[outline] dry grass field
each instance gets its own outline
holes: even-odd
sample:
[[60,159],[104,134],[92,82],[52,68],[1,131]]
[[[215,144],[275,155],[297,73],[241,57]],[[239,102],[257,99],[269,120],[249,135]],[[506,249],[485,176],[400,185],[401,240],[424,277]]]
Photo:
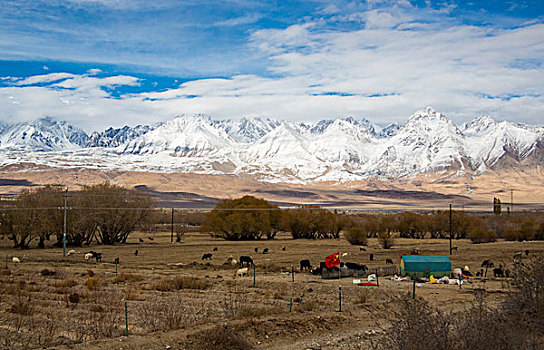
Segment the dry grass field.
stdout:
[[[77,349],[250,349],[362,349],[367,347],[387,311],[389,298],[395,294],[412,292],[412,283],[391,281],[382,276],[377,287],[364,287],[353,284],[351,278],[342,278],[342,313],[338,304],[339,280],[323,280],[306,272],[298,273],[299,260],[308,258],[315,267],[327,255],[337,251],[349,254],[342,260],[366,264],[371,270],[385,265],[385,259],[391,258],[397,265],[402,254],[416,248],[424,255],[446,255],[450,243],[446,240],[417,240],[397,239],[392,249],[382,250],[375,239],[370,239],[365,252],[341,239],[335,240],[292,240],[289,235],[281,235],[270,241],[233,242],[216,239],[197,233],[186,234],[180,243],[171,244],[169,231],[152,235],[134,232],[127,245],[83,247],[70,257],[63,257],[60,248],[16,250],[10,248],[7,240],[0,241],[0,347],[7,349],[26,348]],[[504,298],[509,289],[507,280],[503,278],[494,279],[489,272],[487,282],[475,277],[462,286],[421,284],[415,291],[435,307],[444,310],[463,310],[474,301],[473,289],[486,287],[486,302],[492,305]],[[459,250],[451,256],[454,267],[468,266],[475,272],[485,258],[511,266],[514,253],[527,249],[533,253],[544,250],[544,242],[499,242],[476,245],[467,240],[453,241]],[[236,260],[241,255],[252,255],[256,265],[255,288],[253,272],[247,277],[234,277],[236,268],[226,262],[231,254]],[[86,261],[83,253],[89,250],[102,252],[102,262]],[[282,273],[282,268],[290,268],[293,264],[296,271],[293,283],[291,275]],[[125,337],[125,301],[127,306],[129,336]],[[203,253],[213,253],[212,260],[201,261]],[[14,255],[22,261],[17,264],[12,262]],[[120,258],[117,273],[114,258]],[[374,253],[374,261],[369,261],[369,253]],[[270,249],[268,254],[261,253],[264,248]]]

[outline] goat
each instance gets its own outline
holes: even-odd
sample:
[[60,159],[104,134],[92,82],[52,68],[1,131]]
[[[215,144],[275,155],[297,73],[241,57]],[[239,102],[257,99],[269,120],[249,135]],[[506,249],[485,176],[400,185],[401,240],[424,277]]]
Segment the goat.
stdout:
[[151,241],[155,240],[154,239],[154,238],[150,236],[147,238]]
[[374,254],[372,253],[370,253],[369,257],[370,261],[373,261],[374,257]]
[[282,248],[282,251],[285,251],[286,249],[286,247],[284,245]]
[[359,247],[360,251],[360,252],[364,252],[367,250],[363,247]]
[[142,243],[145,241],[141,238],[139,238],[139,242]]
[[15,257],[13,257],[12,260],[13,263],[17,264],[21,262],[21,260],[19,258]]
[[392,260],[392,259],[387,258],[386,260],[386,264],[394,264]]
[[528,256],[530,252],[529,251],[527,248],[525,251],[524,250],[526,256]]
[[269,250],[268,248],[264,248],[263,252],[261,253],[264,254],[268,254]]
[[304,259],[300,261],[300,270],[301,272],[305,269],[311,270],[312,268],[311,264],[309,259]]
[[135,250],[134,255],[137,256],[138,254],[138,250]]
[[240,267],[243,267],[245,263],[248,267],[249,266],[254,264],[253,259],[249,256],[240,256],[239,263],[240,263]]
[[258,248],[256,248],[254,249],[255,253],[258,253]]
[[212,253],[204,253],[202,256],[201,260],[211,260],[212,258]]
[[246,267],[242,268],[241,268],[236,271],[236,276],[240,277],[247,276],[248,272],[248,268]]
[[213,249],[214,253],[216,251],[218,251],[218,249],[219,248],[215,247]]

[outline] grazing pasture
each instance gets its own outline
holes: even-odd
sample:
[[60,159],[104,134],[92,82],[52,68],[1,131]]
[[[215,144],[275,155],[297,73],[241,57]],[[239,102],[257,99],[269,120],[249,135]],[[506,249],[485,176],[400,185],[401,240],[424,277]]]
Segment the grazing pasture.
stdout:
[[[374,337],[383,331],[375,324],[382,322],[391,296],[413,293],[413,283],[395,282],[379,275],[379,287],[357,286],[350,277],[341,279],[342,293],[342,311],[338,313],[339,281],[322,279],[309,273],[309,268],[300,273],[301,260],[308,260],[316,267],[326,256],[339,251],[343,262],[365,265],[371,274],[378,268],[397,266],[401,255],[416,251],[420,255],[448,255],[449,241],[437,239],[396,239],[392,249],[382,249],[377,239],[369,239],[365,250],[352,246],[343,238],[322,240],[292,239],[290,235],[279,233],[274,240],[250,241],[227,241],[194,232],[185,234],[180,243],[170,243],[170,232],[158,232],[148,239],[149,234],[134,233],[124,245],[77,247],[78,253],[63,257],[61,248],[17,250],[10,248],[10,241],[0,240],[0,346],[4,348],[111,349],[115,348],[182,349],[222,348],[291,349],[323,348],[350,349],[367,348]],[[491,305],[498,303],[510,289],[508,279],[488,268],[486,280],[476,276],[463,286],[419,284],[415,292],[437,309],[448,311],[463,310],[475,300],[474,289],[480,293],[485,288],[485,300]],[[500,240],[493,243],[473,244],[468,240],[455,240],[456,252],[451,257],[454,269],[467,267],[476,275],[485,259],[512,271],[515,259],[526,259],[525,250],[529,251],[528,257],[544,250],[544,242],[508,242]],[[242,256],[251,257],[255,265],[243,264],[248,273],[237,273],[241,262],[231,263]],[[101,252],[101,261],[85,258],[84,253],[92,250]],[[125,301],[128,315],[128,337],[126,337]],[[261,253],[267,248],[268,254],[255,253],[256,246]],[[212,260],[202,258],[211,251]],[[294,268],[294,279],[290,272]]]

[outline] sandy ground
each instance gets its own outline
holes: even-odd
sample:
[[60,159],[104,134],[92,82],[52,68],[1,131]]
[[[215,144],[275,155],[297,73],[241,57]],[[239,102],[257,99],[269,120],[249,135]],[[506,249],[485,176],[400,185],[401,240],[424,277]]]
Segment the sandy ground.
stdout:
[[218,200],[251,195],[286,206],[292,206],[298,204],[316,204],[331,208],[347,208],[365,210],[404,210],[447,209],[450,203],[457,209],[480,211],[492,211],[493,196],[500,198],[505,206],[510,202],[513,194],[514,210],[537,209],[544,209],[544,175],[540,169],[527,169],[523,171],[505,170],[499,173],[491,170],[480,176],[465,175],[453,178],[444,174],[425,174],[411,178],[392,181],[371,180],[340,184],[320,183],[301,185],[263,183],[247,177],[220,175],[204,175],[177,173],[122,172],[81,169],[55,169],[22,164],[16,168],[12,166],[0,170],[0,196],[7,199],[17,193],[22,189],[45,184],[59,184],[75,191],[85,185],[108,182],[128,187],[146,188],[161,201],[161,206],[171,207],[212,208]]
[[[289,235],[282,234],[272,241],[232,242],[214,239],[206,235],[195,233],[186,234],[181,243],[170,244],[170,233],[155,234],[134,233],[127,244],[120,246],[94,246],[78,249],[79,253],[65,258],[59,248],[33,249],[23,251],[10,249],[8,240],[0,240],[0,255],[3,266],[6,258],[9,273],[1,274],[0,331],[13,330],[19,317],[13,310],[18,301],[32,300],[35,309],[31,316],[23,316],[23,320],[32,318],[37,324],[24,323],[19,334],[41,334],[40,342],[32,345],[55,349],[194,349],[210,332],[216,336],[220,327],[227,326],[227,335],[238,334],[258,349],[362,349],[367,347],[387,311],[389,297],[395,294],[412,292],[412,283],[391,281],[382,276],[379,288],[356,286],[349,277],[342,279],[342,312],[339,312],[338,298],[339,280],[323,280],[306,272],[293,275],[281,273],[283,268],[298,270],[299,260],[308,258],[314,266],[327,255],[337,251],[348,254],[343,260],[365,264],[371,269],[386,266],[385,259],[391,259],[398,265],[401,256],[416,247],[422,255],[447,255],[449,244],[447,240],[420,240],[398,239],[392,249],[382,250],[375,239],[371,238],[365,252],[343,240],[292,240]],[[509,290],[507,278],[492,278],[490,273],[487,280],[473,278],[464,286],[420,284],[415,294],[428,300],[434,307],[448,311],[462,310],[474,302],[474,288],[486,288],[485,300],[492,305],[501,300]],[[475,272],[485,258],[511,267],[512,255],[527,248],[533,254],[544,249],[544,242],[500,242],[474,245],[467,240],[454,241],[459,250],[451,256],[454,268],[467,265]],[[169,311],[184,312],[180,329],[153,331],[147,318],[159,317],[157,312],[164,305]],[[208,288],[161,291],[156,288],[160,281],[183,276],[206,281]],[[248,277],[234,278],[236,268],[225,262],[232,255],[236,260],[241,255],[251,255],[255,262],[255,286],[252,272]],[[113,331],[110,339],[95,339],[100,331],[89,328],[99,315],[102,323],[111,324]],[[101,252],[103,256],[102,262],[86,261],[82,253],[90,249]],[[125,323],[123,308],[124,300],[128,305],[129,337],[123,336]],[[100,284],[95,290],[88,287],[90,270]],[[77,303],[69,302],[69,296],[77,292],[82,299]],[[17,343],[6,347],[8,335],[2,335],[3,348],[17,348]],[[212,260],[201,261],[203,253],[213,253]],[[44,340],[47,332],[55,334],[48,343]],[[15,255],[22,261],[17,265],[10,260]],[[43,269],[56,272],[53,276],[44,275]],[[113,262],[119,257],[118,271]],[[369,253],[374,253],[374,261],[369,260]],[[270,249],[268,254],[261,253],[264,248]]]

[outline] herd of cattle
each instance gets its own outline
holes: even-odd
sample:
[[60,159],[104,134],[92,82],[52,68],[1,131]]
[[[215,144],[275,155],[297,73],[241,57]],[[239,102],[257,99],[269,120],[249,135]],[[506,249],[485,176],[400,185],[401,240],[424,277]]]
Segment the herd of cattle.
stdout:
[[[480,270],[476,272],[476,277],[487,277],[487,273],[488,269],[492,269],[494,277],[510,277],[510,271],[502,261],[496,267],[492,260],[487,259],[482,262]],[[236,266],[240,266],[236,273],[237,276],[244,276],[248,274],[248,268],[255,265],[252,257],[248,255],[241,255],[238,261],[231,256],[227,259],[227,263]],[[302,259],[300,262],[300,272],[307,271],[314,275],[322,275],[323,271],[326,267],[324,262],[321,262],[319,267],[313,267],[309,259]],[[352,262],[341,262],[340,267],[345,267],[350,270],[358,271],[363,273],[369,270],[366,265]],[[92,251],[84,253],[85,260],[95,259],[97,263],[102,261],[102,253]],[[513,257],[513,263],[515,267],[518,264],[523,264],[522,258],[529,255],[529,250],[516,253]],[[204,253],[200,260],[212,260],[213,253]],[[462,271],[469,276],[473,276],[466,266]],[[418,249],[413,249],[409,255],[419,255]],[[74,250],[70,250],[66,255],[70,256],[78,252]],[[394,264],[392,259],[388,258],[384,261],[388,264]],[[261,253],[268,254],[270,249],[264,248]],[[20,263],[20,258],[13,257],[13,262]],[[370,252],[369,257],[370,261],[374,261],[374,255]],[[119,263],[119,258],[116,258],[114,263]],[[218,251],[218,248],[213,248],[214,252]],[[286,251],[285,245],[281,251]],[[138,249],[133,255],[138,255]],[[365,251],[364,246],[359,249]],[[258,248],[255,248],[255,252],[258,253]],[[286,268],[284,268],[285,272],[290,271]],[[347,252],[342,255],[347,257]]]

